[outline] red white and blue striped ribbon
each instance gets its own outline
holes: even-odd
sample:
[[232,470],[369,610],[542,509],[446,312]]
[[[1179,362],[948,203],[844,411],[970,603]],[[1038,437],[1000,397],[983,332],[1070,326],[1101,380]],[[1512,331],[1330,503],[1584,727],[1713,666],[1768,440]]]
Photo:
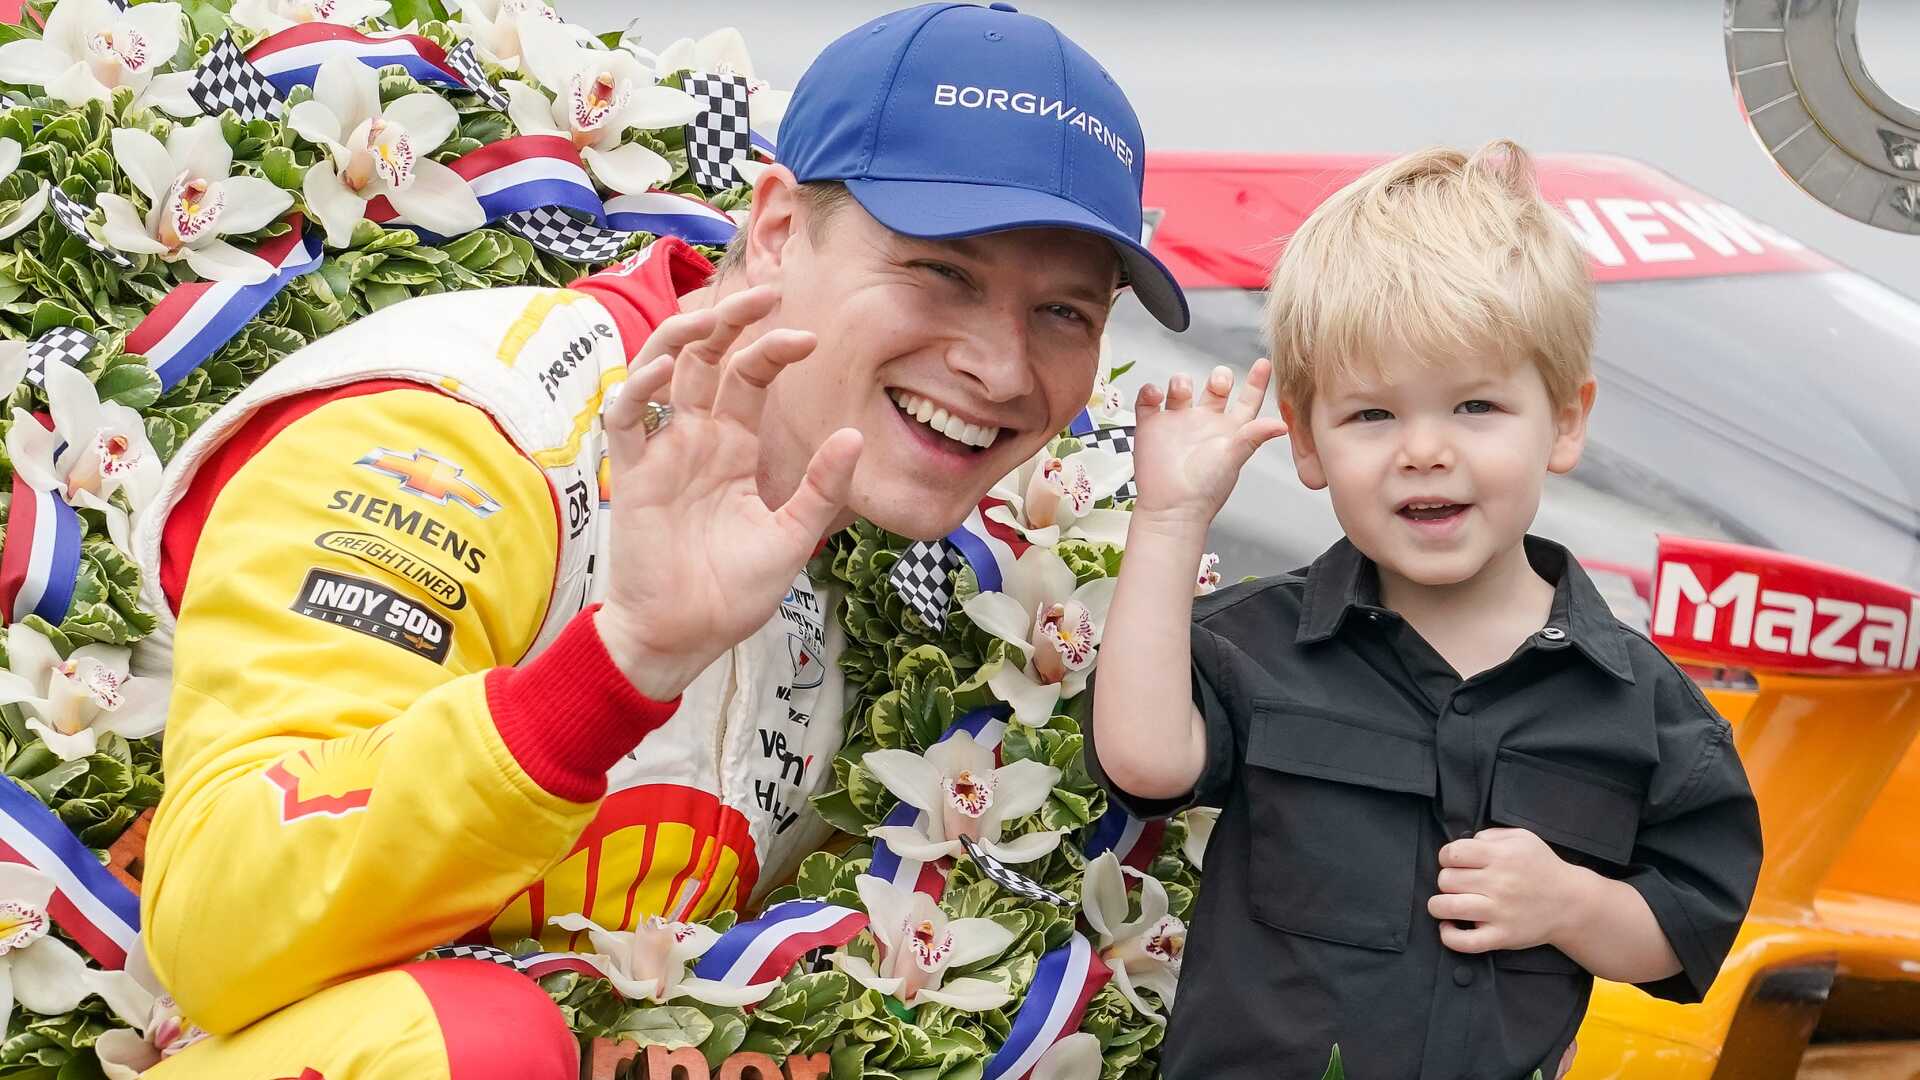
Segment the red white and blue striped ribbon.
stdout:
[[1111,851],[1123,865],[1145,872],[1158,852],[1167,827],[1164,820],[1144,821],[1134,817],[1110,801],[1107,811],[1096,823],[1083,852],[1090,859]]
[[[56,626],[64,619],[70,607],[77,582],[84,528],[77,514],[58,491],[35,489],[16,469],[12,482],[12,496],[3,545],[0,549],[0,614],[9,624],[34,613]],[[51,430],[52,420],[41,414],[34,418]]]
[[322,249],[319,237],[305,228],[302,216],[296,213],[288,217],[289,231],[262,244],[254,253],[276,267],[276,274],[262,282],[249,285],[206,281],[177,285],[130,334],[125,345],[127,351],[145,356],[165,389],[170,389],[230,340],[289,282],[321,265]]
[[1019,556],[1031,546],[1020,533],[1008,526],[985,517],[986,510],[1005,504],[1003,500],[986,498],[973,508],[962,525],[945,538],[975,572],[980,591],[1001,591],[1006,577]]
[[1042,956],[1024,1000],[1013,1019],[1008,1038],[987,1064],[982,1080],[1020,1080],[1030,1074],[1041,1058],[1056,1042],[1077,1030],[1089,1002],[1111,978],[1111,972],[1083,935],[1075,932],[1067,944]]
[[49,808],[12,781],[0,777],[0,861],[30,866],[53,879],[55,891],[47,906],[51,919],[103,967],[112,970],[122,969],[139,928],[139,898],[102,866],[92,850],[82,844]]
[[650,191],[643,194],[618,196],[605,203],[606,221],[609,227],[624,231],[677,236],[690,242],[718,246],[727,244],[738,230],[736,222],[724,212],[699,199],[666,191]]
[[418,82],[463,88],[468,85],[448,63],[445,50],[427,38],[402,32],[373,37],[345,26],[321,22],[301,24],[266,37],[245,52],[246,57],[284,98],[296,86],[312,86],[320,66],[327,60],[339,56],[355,58],[375,69],[393,65],[403,66]]
[[[868,872],[903,890],[922,892],[937,900],[943,895],[947,876],[946,859],[928,863],[898,855],[883,843],[877,839]],[[943,742],[963,731],[973,736],[975,742],[997,752],[1005,732],[1007,709],[1002,705],[972,711],[958,720],[939,738]],[[902,801],[882,822],[889,826],[908,826],[924,832],[928,822],[928,814]]]
[[[606,211],[586,169],[571,141],[558,135],[522,135],[490,143],[454,160],[447,166],[468,181],[490,223],[519,211],[549,207],[575,210],[592,217],[597,224],[605,221]],[[369,201],[366,213],[368,220],[383,224],[413,227],[432,242],[444,239],[409,224],[384,195]]]
[[866,912],[813,900],[792,900],[773,906],[755,920],[739,924],[722,934],[717,942],[694,963],[693,974],[700,978],[742,987],[781,979],[804,955],[818,948],[844,945],[869,924]]

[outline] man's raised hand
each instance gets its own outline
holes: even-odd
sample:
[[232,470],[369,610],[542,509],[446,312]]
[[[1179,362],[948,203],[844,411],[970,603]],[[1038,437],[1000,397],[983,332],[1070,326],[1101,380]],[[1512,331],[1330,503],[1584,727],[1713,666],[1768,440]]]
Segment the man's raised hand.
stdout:
[[[741,346],[741,333],[777,307],[778,291],[764,285],[728,296],[710,308],[669,317],[649,336],[617,397],[603,412],[611,469],[609,588],[596,622],[609,653],[642,693],[659,701],[673,698],[713,660],[764,624],[847,501],[863,438],[853,429],[838,430],[815,451],[795,492],[775,509],[760,495],[761,424],[768,388],[781,371],[811,354],[816,341],[811,333],[776,328]],[[649,437],[644,425],[648,401],[669,396],[673,419]]]
[[1260,415],[1272,367],[1264,358],[1255,363],[1245,384],[1236,391],[1232,371],[1224,366],[1214,368],[1196,400],[1189,376],[1174,375],[1164,392],[1153,383],[1142,388],[1136,398],[1136,434],[1132,459],[1139,493],[1136,514],[1204,528],[1224,504],[1248,458],[1260,445],[1287,432],[1286,424],[1277,417]]

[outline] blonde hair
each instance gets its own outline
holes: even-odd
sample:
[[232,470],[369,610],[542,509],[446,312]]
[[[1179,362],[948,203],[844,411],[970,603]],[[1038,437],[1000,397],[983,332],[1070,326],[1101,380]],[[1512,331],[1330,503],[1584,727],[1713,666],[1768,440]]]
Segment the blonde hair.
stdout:
[[1589,375],[1594,316],[1592,284],[1586,254],[1538,190],[1529,154],[1512,141],[1495,140],[1469,156],[1448,147],[1423,150],[1377,167],[1330,197],[1309,216],[1289,242],[1271,277],[1266,326],[1279,398],[1294,404],[1302,424],[1320,379],[1378,375],[1383,353],[1400,350],[1431,366],[1490,351],[1512,363],[1528,359],[1539,371],[1555,406],[1570,404]]

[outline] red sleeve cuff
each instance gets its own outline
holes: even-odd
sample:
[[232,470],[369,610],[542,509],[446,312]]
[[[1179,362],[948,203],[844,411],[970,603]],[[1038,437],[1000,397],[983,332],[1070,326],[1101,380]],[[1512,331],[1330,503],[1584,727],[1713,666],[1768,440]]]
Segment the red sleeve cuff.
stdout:
[[611,659],[594,626],[595,605],[577,614],[551,646],[522,667],[491,670],[486,681],[487,701],[500,737],[523,770],[548,793],[575,802],[590,802],[604,795],[606,774],[616,762],[676,712],[680,698],[660,703],[639,693]]

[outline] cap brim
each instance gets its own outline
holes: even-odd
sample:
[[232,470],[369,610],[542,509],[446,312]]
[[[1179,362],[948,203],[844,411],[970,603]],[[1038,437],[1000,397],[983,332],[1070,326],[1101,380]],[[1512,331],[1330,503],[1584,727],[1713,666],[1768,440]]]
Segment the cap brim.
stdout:
[[892,231],[923,239],[951,239],[1025,228],[1065,228],[1096,234],[1112,242],[1121,259],[1127,282],[1144,307],[1169,329],[1184,332],[1191,320],[1185,296],[1168,269],[1135,238],[1124,234],[1085,208],[1059,197],[1025,188],[951,182],[855,179],[845,181],[846,187],[868,213]]

